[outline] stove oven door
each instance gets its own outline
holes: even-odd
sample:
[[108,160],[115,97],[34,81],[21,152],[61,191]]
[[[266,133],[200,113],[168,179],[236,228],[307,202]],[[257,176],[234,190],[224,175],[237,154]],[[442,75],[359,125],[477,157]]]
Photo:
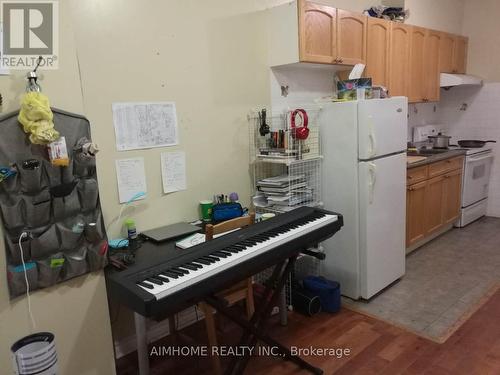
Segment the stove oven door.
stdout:
[[462,207],[467,207],[483,199],[487,198],[491,169],[493,161],[493,156],[492,152],[488,152],[479,154],[467,156],[465,160],[465,166],[463,180],[462,203]]

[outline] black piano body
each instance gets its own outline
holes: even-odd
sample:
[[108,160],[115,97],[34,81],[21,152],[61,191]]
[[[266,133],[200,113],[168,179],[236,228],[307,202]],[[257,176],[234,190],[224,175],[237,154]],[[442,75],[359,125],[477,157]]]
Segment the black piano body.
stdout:
[[[211,295],[283,261],[320,242],[334,235],[343,225],[343,218],[341,214],[335,213],[317,208],[301,207],[294,210],[267,220],[184,250],[178,249],[173,249],[173,243],[165,244],[158,244],[144,243],[137,258],[142,260],[128,269],[120,272],[110,270],[106,274],[106,281],[109,298],[146,317],[160,318],[165,317],[195,304],[202,300],[207,296]],[[193,261],[195,259],[257,235],[274,229],[289,225],[306,217],[318,214],[336,215],[337,219],[330,223],[256,256],[246,260],[230,268],[221,271],[216,274],[160,299],[138,286],[137,282],[158,274],[165,268]]]

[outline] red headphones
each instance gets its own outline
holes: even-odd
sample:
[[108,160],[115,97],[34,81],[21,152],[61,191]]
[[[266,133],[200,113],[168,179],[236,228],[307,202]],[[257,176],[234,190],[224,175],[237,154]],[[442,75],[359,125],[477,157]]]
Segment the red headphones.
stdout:
[[[295,109],[291,115],[291,121],[292,137],[301,140],[306,140],[309,134],[308,123],[308,117],[306,111],[303,109]],[[297,114],[301,119],[301,126],[296,128],[296,122]]]

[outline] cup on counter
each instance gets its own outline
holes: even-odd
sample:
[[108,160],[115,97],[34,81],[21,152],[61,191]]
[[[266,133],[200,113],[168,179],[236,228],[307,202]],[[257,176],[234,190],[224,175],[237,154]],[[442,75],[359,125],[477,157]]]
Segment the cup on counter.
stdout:
[[201,215],[201,219],[206,222],[210,222],[212,218],[212,214],[213,202],[210,200],[203,200],[199,202]]

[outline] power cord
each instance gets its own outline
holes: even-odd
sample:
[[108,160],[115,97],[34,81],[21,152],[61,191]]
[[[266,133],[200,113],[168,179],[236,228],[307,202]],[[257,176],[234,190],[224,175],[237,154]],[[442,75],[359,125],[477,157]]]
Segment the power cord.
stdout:
[[26,286],[26,292],[28,308],[28,311],[31,322],[31,328],[32,332],[34,332],[36,328],[36,323],[34,317],[32,313],[30,295],[30,287],[27,275],[26,264],[25,264],[23,247],[22,246],[22,242],[23,238],[29,237],[27,232],[23,232],[20,236],[18,242],[24,274]]

